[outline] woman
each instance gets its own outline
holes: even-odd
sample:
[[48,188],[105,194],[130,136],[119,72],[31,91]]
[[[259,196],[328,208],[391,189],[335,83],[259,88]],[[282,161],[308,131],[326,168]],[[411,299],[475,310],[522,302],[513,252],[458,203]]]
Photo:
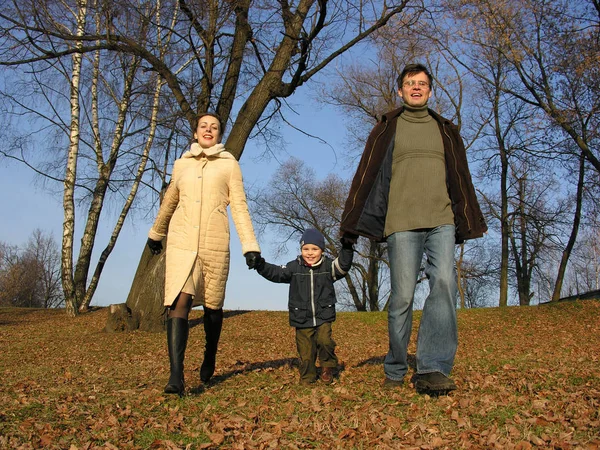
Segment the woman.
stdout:
[[255,237],[246,201],[240,167],[237,161],[220,142],[224,126],[216,114],[207,113],[199,115],[192,145],[174,164],[171,180],[162,202],[154,224],[149,233],[148,246],[154,255],[162,251],[162,239],[167,237],[165,291],[164,305],[168,308],[167,327],[167,337],[170,365],[170,377],[164,393],[184,394],[184,371],[183,364],[189,329],[188,318],[192,307],[202,305],[204,309],[204,325],[206,340],[204,359],[200,371],[201,382],[208,383],[214,372],[217,348],[223,321],[223,305],[229,268],[229,226],[227,206],[231,208],[232,217],[239,236],[248,267],[253,268],[260,255],[260,249]]

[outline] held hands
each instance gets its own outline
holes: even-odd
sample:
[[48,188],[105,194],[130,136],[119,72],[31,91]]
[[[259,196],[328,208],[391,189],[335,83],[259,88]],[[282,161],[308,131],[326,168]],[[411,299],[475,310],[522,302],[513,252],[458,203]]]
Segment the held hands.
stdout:
[[358,236],[348,233],[344,233],[344,234],[340,240],[341,244],[342,244],[342,248],[348,248],[352,249],[354,244],[357,242]]
[[246,263],[248,267],[248,269],[255,269],[257,270],[261,268],[264,264],[264,258],[262,258],[260,253],[258,252],[249,252],[244,255],[246,260]]
[[157,241],[150,238],[148,238],[147,243],[147,245],[153,255],[157,255],[160,254],[163,248],[162,243],[161,241]]

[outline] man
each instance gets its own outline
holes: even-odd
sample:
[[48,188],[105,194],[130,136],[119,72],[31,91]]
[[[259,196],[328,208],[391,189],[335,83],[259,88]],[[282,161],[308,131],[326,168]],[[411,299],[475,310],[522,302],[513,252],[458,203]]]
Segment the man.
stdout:
[[433,395],[446,394],[457,387],[449,376],[453,366],[458,340],[455,308],[457,284],[454,262],[454,244],[483,236],[487,228],[478,203],[468,167],[465,148],[456,126],[427,107],[428,101],[432,94],[432,77],[427,68],[420,64],[412,64],[405,67],[398,79],[398,93],[405,105],[384,115],[370,133],[346,202],[341,224],[342,240],[355,241],[359,235],[387,243],[390,266],[391,290],[388,313],[389,350],[384,361],[385,387],[400,387],[408,370],[407,349],[411,333],[414,294],[423,254],[427,257],[425,272],[429,280],[430,292],[425,302],[418,334],[414,383],[417,392]]

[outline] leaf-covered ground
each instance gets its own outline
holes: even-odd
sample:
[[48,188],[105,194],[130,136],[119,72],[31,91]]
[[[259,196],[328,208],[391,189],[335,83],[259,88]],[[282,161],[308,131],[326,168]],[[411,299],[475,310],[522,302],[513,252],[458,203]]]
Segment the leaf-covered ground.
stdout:
[[[387,317],[385,313],[339,313],[333,330],[343,368],[333,385],[298,386],[294,336],[285,312],[227,311],[218,357],[216,382],[207,389],[199,389],[198,373],[204,342],[200,311],[194,311],[186,362],[187,395],[182,398],[162,394],[169,373],[165,334],[142,333],[108,334],[102,331],[108,314],[105,308],[70,320],[59,310],[0,309],[0,448],[101,449],[257,448],[382,449],[410,448],[419,449],[530,449],[535,448],[600,449],[600,301],[579,301],[547,306],[465,310],[458,311],[460,344],[453,376],[460,390],[436,399],[416,394],[408,379],[403,388],[384,390],[382,362],[387,349]],[[418,312],[409,352],[414,355]]]

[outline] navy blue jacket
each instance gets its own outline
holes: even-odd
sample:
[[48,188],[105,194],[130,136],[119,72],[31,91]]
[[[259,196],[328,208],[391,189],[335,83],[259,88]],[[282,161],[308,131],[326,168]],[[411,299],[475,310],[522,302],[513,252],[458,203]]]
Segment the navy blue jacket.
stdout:
[[341,248],[338,258],[334,260],[323,255],[321,262],[314,266],[308,266],[300,256],[283,266],[279,266],[265,262],[257,272],[271,282],[290,283],[288,305],[290,326],[297,328],[304,328],[315,327],[327,322],[334,322],[336,315],[335,307],[336,297],[334,286],[334,282],[344,277],[351,266],[353,257],[353,250],[349,248]]

